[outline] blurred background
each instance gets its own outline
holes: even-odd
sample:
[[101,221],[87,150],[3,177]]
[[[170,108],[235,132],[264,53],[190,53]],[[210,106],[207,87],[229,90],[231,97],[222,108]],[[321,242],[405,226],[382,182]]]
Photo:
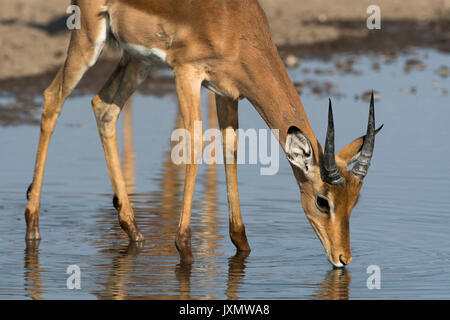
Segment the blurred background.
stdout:
[[[436,48],[446,51],[450,51],[450,0],[411,0],[406,3],[400,0],[381,0],[374,3],[370,0],[341,0],[337,2],[329,0],[259,0],[268,17],[273,37],[283,57],[291,53],[300,58],[309,57],[329,58],[336,55],[348,53],[382,53],[389,54],[419,46]],[[19,121],[33,121],[28,116],[21,120],[12,118],[14,110],[20,113],[34,112],[29,108],[32,104],[27,94],[40,94],[49,84],[57,69],[64,61],[70,34],[66,26],[68,1],[54,0],[43,1],[29,0],[0,0],[0,92],[8,91],[21,96],[19,103],[5,114],[0,104],[0,123],[9,124]],[[82,92],[96,92],[103,83],[99,78],[103,79],[111,72],[120,54],[111,50],[104,50],[103,59],[84,79],[79,87]],[[372,3],[381,7],[382,30],[370,30],[366,28],[367,9]],[[140,90],[160,94],[170,86],[170,79],[153,81],[153,86],[143,85]]]

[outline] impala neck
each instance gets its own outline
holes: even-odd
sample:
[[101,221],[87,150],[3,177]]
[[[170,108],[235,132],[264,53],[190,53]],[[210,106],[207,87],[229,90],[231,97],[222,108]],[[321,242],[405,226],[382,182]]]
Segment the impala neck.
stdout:
[[309,140],[314,150],[314,155],[319,155],[320,147],[313,130],[309,122],[298,93],[289,77],[282,61],[275,49],[275,54],[258,64],[252,64],[258,66],[265,66],[262,68],[256,68],[247,72],[249,79],[243,91],[244,95],[254,106],[270,128],[279,130],[279,142],[284,150],[288,129],[292,126],[297,126]]

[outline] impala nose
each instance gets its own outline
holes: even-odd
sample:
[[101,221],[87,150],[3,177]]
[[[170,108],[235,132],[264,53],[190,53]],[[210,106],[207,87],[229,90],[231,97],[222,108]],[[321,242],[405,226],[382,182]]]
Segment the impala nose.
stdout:
[[351,254],[347,256],[341,255],[339,256],[339,260],[344,266],[350,264],[351,260],[352,262],[352,258]]

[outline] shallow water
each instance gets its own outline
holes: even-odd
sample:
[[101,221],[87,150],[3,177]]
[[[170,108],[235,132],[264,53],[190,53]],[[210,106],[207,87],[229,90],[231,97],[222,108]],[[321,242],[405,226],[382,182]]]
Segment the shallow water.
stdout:
[[[384,63],[377,57],[358,57],[354,67],[361,74],[320,75],[302,72],[303,67],[330,69],[335,61],[304,61],[298,70],[290,71],[293,80],[333,81],[344,95],[333,99],[334,105],[337,149],[365,132],[369,103],[353,97],[371,89],[381,92],[381,100],[376,102],[376,121],[386,125],[378,136],[372,165],[351,220],[353,262],[344,270],[333,270],[301,208],[298,189],[288,164],[280,152],[280,172],[273,176],[260,176],[260,165],[240,165],[238,169],[241,207],[252,252],[248,257],[237,256],[229,238],[224,167],[201,165],[198,176],[193,208],[192,226],[195,263],[190,267],[179,266],[174,240],[180,209],[183,184],[183,170],[170,162],[170,134],[177,124],[177,105],[175,96],[160,98],[136,96],[128,112],[132,117],[132,129],[121,121],[119,127],[122,156],[137,220],[146,239],[143,245],[130,244],[119,226],[116,212],[112,205],[112,193],[89,97],[73,98],[67,101],[51,143],[41,204],[40,228],[42,237],[39,246],[26,246],[24,212],[26,204],[25,191],[31,181],[35,150],[40,128],[36,126],[0,127],[0,216],[0,299],[163,299],[355,299],[371,298],[418,299],[450,298],[450,159],[449,128],[450,110],[449,95],[442,94],[442,89],[450,90],[450,79],[440,77],[435,71],[442,65],[450,65],[449,57],[433,51],[420,51],[415,55],[405,55],[390,63]],[[306,88],[302,100],[317,137],[324,142],[328,95],[319,97]],[[240,124],[243,129],[267,127],[247,101],[240,103]],[[66,285],[68,265],[78,265],[81,270],[81,290],[69,290]],[[381,289],[369,290],[366,283],[370,264],[381,268]],[[427,65],[426,69],[404,72],[405,60],[418,57]],[[376,72],[370,68],[378,60],[382,69]],[[418,89],[415,95],[407,91],[412,85]],[[128,143],[122,143],[125,131]]]

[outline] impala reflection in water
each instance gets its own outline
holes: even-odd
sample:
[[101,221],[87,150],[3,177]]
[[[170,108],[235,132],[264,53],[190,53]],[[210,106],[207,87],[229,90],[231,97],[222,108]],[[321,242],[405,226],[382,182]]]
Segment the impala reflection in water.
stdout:
[[[183,191],[184,166],[174,164],[169,150],[165,155],[160,183],[160,192],[149,194],[130,194],[138,214],[148,214],[157,218],[146,222],[144,228],[150,235],[144,244],[131,242],[126,246],[118,249],[116,256],[112,257],[112,268],[102,291],[96,294],[98,298],[105,299],[150,299],[213,299],[214,297],[207,294],[196,296],[191,296],[191,276],[192,264],[163,264],[159,266],[158,278],[139,275],[132,259],[143,253],[162,258],[177,255],[173,242],[173,236],[176,232]],[[203,213],[200,219],[201,229],[193,228],[194,232],[199,233],[199,252],[208,257],[214,257],[218,239],[223,237],[217,235],[217,190],[216,165],[212,164],[206,168],[202,181],[204,185],[204,198],[199,205]],[[124,136],[124,142],[123,164],[128,190],[134,190],[135,186],[133,136],[131,123],[131,104],[127,104],[125,111],[124,124],[123,128]],[[217,117],[213,100],[210,95],[208,103],[208,126],[213,129],[217,124]],[[173,288],[164,289],[165,283],[164,278],[160,279],[159,274],[176,275],[177,289],[174,293]],[[149,295],[137,289],[140,285],[160,288],[160,293],[153,295]],[[174,125],[174,130],[183,126],[178,113]],[[205,276],[216,271],[218,267],[212,266],[205,269]],[[237,290],[239,281],[235,280],[230,285]],[[148,211],[147,207],[153,207],[154,211]],[[141,210],[136,204],[144,206]],[[104,266],[98,265],[100,271]],[[111,222],[103,221],[110,226]]]

